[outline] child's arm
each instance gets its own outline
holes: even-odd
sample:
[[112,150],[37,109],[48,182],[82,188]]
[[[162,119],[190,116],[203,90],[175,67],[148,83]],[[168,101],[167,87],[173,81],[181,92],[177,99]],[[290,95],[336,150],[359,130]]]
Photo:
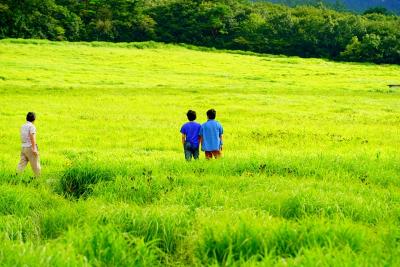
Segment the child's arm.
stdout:
[[220,135],[220,149],[222,152],[223,142],[223,135]]
[[202,139],[203,133],[203,127],[200,127],[199,133],[198,136],[199,144],[203,144],[202,143],[203,137]]
[[186,139],[186,135],[184,134],[182,134],[182,144],[185,144]]

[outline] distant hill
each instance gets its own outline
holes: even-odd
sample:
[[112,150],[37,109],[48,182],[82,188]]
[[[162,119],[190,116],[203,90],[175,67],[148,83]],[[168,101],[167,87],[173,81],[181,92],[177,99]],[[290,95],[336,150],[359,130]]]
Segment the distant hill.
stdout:
[[362,12],[369,8],[374,7],[384,7],[393,12],[400,14],[400,0],[265,0],[274,3],[283,3],[292,6],[302,4],[316,4],[320,2],[324,2],[331,6],[339,8],[339,9],[343,7],[350,10],[358,12]]

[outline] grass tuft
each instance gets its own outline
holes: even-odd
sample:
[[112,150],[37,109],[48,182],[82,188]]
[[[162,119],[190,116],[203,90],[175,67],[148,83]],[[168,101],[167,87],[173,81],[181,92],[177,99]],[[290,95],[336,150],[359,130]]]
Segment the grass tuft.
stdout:
[[73,165],[68,167],[63,173],[60,179],[60,185],[62,192],[67,195],[72,196],[78,198],[83,197],[87,197],[93,190],[93,185],[101,181],[106,181],[113,180],[116,174],[119,173],[119,170],[109,166],[98,164],[91,162],[78,162]]

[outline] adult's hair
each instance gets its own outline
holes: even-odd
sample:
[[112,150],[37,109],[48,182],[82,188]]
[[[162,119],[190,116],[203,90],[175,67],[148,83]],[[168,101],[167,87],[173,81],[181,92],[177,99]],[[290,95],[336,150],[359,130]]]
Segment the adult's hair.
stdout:
[[26,120],[30,122],[31,122],[35,121],[36,117],[36,116],[34,112],[28,112],[28,114],[26,116]]
[[193,121],[195,120],[197,116],[196,117],[196,112],[192,110],[189,110],[187,113],[187,117],[189,121]]
[[212,119],[212,120],[216,118],[216,111],[213,109],[209,109],[211,110],[208,110],[206,114],[207,114],[208,119]]

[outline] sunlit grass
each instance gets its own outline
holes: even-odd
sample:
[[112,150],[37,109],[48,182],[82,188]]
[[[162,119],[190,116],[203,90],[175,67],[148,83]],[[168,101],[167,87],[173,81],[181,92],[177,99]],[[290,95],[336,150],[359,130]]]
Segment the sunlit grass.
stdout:
[[[12,39],[0,41],[0,182],[0,266],[144,266],[167,265],[315,266],[398,266],[400,257],[400,155],[400,93],[385,85],[399,82],[400,66],[329,62],[319,59],[307,59],[218,51],[208,49],[152,43],[120,44],[98,43],[70,43]],[[202,154],[198,162],[185,163],[179,133],[188,109],[197,110],[199,122],[204,122],[208,108],[217,109],[217,118],[225,128],[224,159],[207,162]],[[39,180],[31,182],[29,166],[24,176],[13,176],[19,154],[19,130],[27,111],[35,111],[43,174]]]

